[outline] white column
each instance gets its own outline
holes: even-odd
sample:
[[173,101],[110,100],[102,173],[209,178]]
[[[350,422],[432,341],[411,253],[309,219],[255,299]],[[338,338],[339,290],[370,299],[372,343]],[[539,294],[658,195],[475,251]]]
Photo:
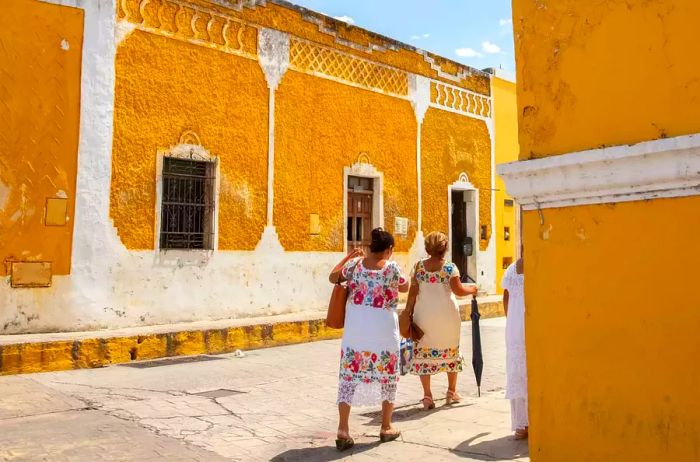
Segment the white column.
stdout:
[[258,41],[258,49],[259,63],[264,73],[269,91],[268,138],[268,174],[267,213],[267,224],[257,249],[266,248],[277,251],[283,251],[276,232],[273,219],[274,203],[274,185],[275,109],[275,92],[289,65],[289,34],[271,29],[262,28],[259,32]]
[[417,124],[416,139],[416,156],[417,178],[417,202],[418,206],[417,221],[417,229],[415,238],[409,253],[411,264],[425,255],[424,247],[423,243],[424,239],[422,217],[422,182],[421,159],[421,136],[423,120],[430,103],[430,79],[419,75],[411,74],[409,77],[409,94],[412,106],[413,106]]

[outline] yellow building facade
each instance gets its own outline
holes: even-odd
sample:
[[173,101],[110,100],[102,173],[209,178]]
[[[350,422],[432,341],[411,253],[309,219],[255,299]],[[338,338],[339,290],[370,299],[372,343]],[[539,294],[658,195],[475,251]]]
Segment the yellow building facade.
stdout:
[[[497,215],[493,166],[497,147],[497,132],[513,137],[513,114],[509,123],[494,118],[496,91],[512,103],[515,90],[499,84],[493,76],[282,1],[218,0],[100,0],[79,3],[56,0],[8,0],[0,37],[20,50],[0,62],[3,73],[15,76],[0,95],[12,135],[0,157],[0,226],[5,282],[0,289],[0,333],[90,329],[317,311],[325,307],[331,288],[325,279],[329,269],[350,247],[366,245],[369,229],[380,226],[396,234],[396,257],[406,270],[422,253],[423,234],[437,229],[451,234],[453,256],[484,293],[496,293]],[[29,27],[51,31],[37,40],[19,30]],[[42,75],[49,83],[38,91],[33,87]]]
[[700,345],[696,340],[700,314],[692,288],[700,273],[697,267],[700,246],[693,236],[700,223],[700,105],[700,74],[693,42],[700,5],[692,1],[634,1],[591,4],[573,0],[533,2],[513,0],[517,60],[520,161],[498,167],[510,194],[523,205],[526,287],[526,339],[530,397],[530,451],[532,462],[621,461],[699,461],[700,437],[698,430],[700,371],[696,366]]

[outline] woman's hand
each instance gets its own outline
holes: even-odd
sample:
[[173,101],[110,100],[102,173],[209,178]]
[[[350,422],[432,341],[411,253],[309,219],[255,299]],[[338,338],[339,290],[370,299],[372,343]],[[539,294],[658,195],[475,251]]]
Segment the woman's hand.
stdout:
[[342,269],[345,264],[352,259],[361,258],[365,256],[364,250],[360,248],[355,248],[348,254],[334,267],[329,276],[329,281],[334,284],[340,283],[344,280],[341,274]]

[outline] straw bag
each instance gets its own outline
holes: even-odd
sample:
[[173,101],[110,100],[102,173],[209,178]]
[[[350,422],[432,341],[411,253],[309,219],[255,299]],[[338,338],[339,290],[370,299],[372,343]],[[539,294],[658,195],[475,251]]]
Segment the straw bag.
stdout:
[[[334,285],[328,308],[326,322],[326,327],[337,329],[342,329],[344,325],[346,309],[346,304],[349,293],[348,286],[339,282]],[[357,264],[355,264],[352,268],[348,270],[348,281],[352,280],[354,270]]]

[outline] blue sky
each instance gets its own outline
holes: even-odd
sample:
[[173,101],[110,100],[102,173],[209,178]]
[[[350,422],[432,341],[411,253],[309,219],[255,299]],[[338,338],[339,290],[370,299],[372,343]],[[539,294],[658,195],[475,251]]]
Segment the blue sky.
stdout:
[[319,0],[290,0],[299,5],[338,18],[355,25],[432,52],[479,69],[490,67],[500,68],[510,74],[514,73],[514,55],[510,0]]

